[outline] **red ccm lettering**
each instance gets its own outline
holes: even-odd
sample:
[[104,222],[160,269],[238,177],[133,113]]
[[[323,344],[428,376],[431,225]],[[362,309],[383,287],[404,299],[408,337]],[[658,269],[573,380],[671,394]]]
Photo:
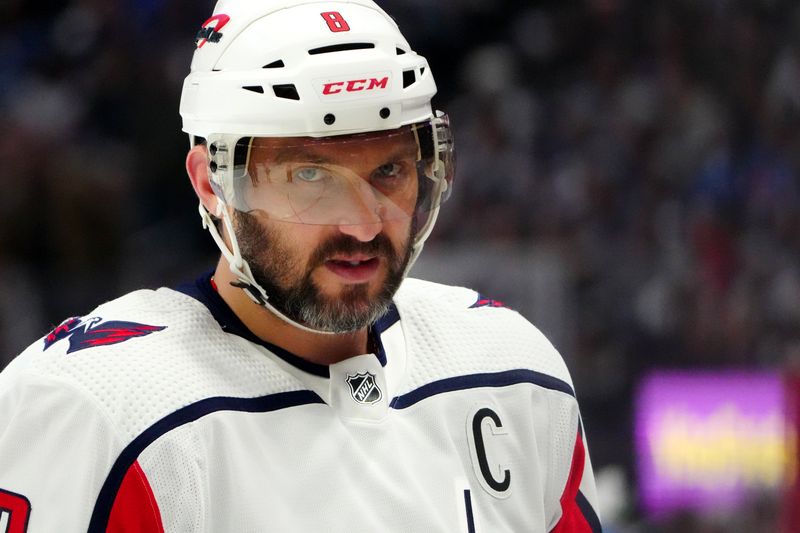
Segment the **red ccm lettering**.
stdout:
[[377,89],[384,89],[388,87],[389,76],[378,79],[376,78],[350,80],[338,82],[331,82],[323,85],[323,95],[331,95],[343,92],[350,92],[369,91]]

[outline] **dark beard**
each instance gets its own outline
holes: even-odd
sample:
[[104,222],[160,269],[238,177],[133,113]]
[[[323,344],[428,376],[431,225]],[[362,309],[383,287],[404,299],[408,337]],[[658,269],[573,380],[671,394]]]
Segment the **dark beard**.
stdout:
[[[288,318],[315,330],[337,333],[353,332],[371,325],[388,311],[395,293],[401,284],[411,253],[410,239],[406,242],[404,255],[400,257],[387,236],[381,232],[370,242],[362,242],[348,235],[340,234],[321,243],[311,255],[306,265],[301,265],[293,256],[280,231],[264,225],[252,214],[237,211],[233,214],[236,234],[242,257],[248,262],[254,279],[265,291],[269,298],[269,303]],[[311,278],[313,270],[338,253],[345,254],[365,253],[385,259],[388,267],[387,276],[379,293],[371,299],[368,293],[368,284],[348,285],[337,298],[331,298],[322,294]],[[293,279],[294,273],[304,268],[305,272],[299,280]]]

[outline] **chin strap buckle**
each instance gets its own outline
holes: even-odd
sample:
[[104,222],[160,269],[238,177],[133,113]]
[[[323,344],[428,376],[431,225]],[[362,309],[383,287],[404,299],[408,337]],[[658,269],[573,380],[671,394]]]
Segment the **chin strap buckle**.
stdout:
[[254,302],[263,307],[267,307],[266,299],[263,296],[260,291],[259,291],[251,284],[241,280],[231,281],[230,284],[231,286],[242,289]]

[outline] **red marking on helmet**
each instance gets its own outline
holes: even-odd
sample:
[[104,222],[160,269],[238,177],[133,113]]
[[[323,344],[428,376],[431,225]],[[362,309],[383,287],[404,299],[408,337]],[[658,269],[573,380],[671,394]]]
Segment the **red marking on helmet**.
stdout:
[[379,80],[374,78],[370,79],[370,84],[367,88],[367,90],[372,90],[378,88],[383,88],[383,89],[387,88],[388,83],[389,79],[388,77],[384,77]]
[[389,76],[378,79],[376,78],[351,80],[327,83],[323,85],[323,95],[329,95],[341,93],[342,91],[351,92],[369,91],[379,89],[386,89],[388,86]]
[[349,92],[352,92],[364,90],[367,79],[360,79],[358,80],[351,80],[347,82],[347,86],[346,90]]
[[339,12],[324,12],[320,14],[326,22],[329,28],[333,32],[343,32],[350,31],[349,25],[347,22]]
[[[230,20],[230,16],[223,14],[219,14],[211,17],[202,25],[201,34],[206,35],[198,41],[198,48],[202,48],[209,40],[213,35],[218,33]],[[202,32],[208,29],[211,31],[206,32]],[[212,29],[211,26],[214,23],[216,23]]]
[[333,94],[340,93],[345,82],[334,82],[332,83],[326,83],[323,88],[323,95],[329,95]]

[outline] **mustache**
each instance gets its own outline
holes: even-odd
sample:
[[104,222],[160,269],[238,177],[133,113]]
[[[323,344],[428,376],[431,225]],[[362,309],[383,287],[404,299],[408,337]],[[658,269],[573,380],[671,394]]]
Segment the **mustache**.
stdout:
[[346,235],[340,235],[332,237],[321,244],[317,248],[312,254],[309,260],[309,267],[315,267],[321,265],[333,256],[340,254],[351,255],[360,254],[380,256],[386,257],[392,264],[397,261],[397,254],[389,238],[384,233],[380,233],[371,240],[367,242],[360,241],[352,236]]

